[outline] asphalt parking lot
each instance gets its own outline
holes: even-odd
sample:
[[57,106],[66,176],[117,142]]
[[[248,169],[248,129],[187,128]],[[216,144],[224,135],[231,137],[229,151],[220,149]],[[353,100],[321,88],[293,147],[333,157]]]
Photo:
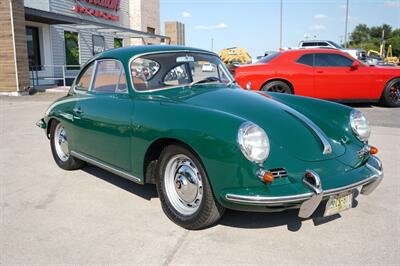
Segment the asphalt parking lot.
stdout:
[[151,185],[140,186],[91,165],[82,170],[67,172],[57,167],[52,158],[49,143],[40,129],[34,123],[41,117],[49,104],[62,94],[48,93],[15,98],[0,97],[0,178],[1,198],[0,265],[33,264],[39,265],[68,264],[117,264],[121,265],[142,264],[171,265],[175,264],[240,265],[246,264],[271,265],[400,265],[400,109],[387,108],[371,105],[355,105],[354,107],[365,112],[372,126],[371,144],[377,146],[384,165],[385,179],[371,196],[358,196],[356,208],[328,219],[317,217],[304,220],[298,219],[296,210],[271,214],[228,211],[218,225],[202,231],[188,231],[175,225],[163,214],[155,188]]

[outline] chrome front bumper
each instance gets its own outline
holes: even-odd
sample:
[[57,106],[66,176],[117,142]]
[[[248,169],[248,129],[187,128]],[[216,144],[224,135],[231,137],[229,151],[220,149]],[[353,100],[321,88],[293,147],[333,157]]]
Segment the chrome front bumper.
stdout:
[[318,207],[324,198],[361,187],[361,194],[370,195],[382,181],[384,175],[381,161],[376,156],[371,156],[366,165],[374,174],[364,180],[341,187],[327,190],[322,190],[321,181],[317,173],[311,170],[306,170],[305,176],[303,180],[304,185],[310,189],[310,192],[302,194],[278,197],[254,196],[250,196],[231,194],[226,194],[225,199],[230,202],[242,204],[248,204],[264,206],[278,206],[288,204],[300,204],[299,217],[304,218],[310,217]]

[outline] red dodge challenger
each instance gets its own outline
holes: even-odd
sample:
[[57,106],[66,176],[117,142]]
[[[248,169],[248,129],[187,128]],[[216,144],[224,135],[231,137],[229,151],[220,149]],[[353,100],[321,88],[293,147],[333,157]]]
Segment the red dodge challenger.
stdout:
[[266,56],[257,63],[250,65],[245,65],[235,69],[234,73],[236,80],[242,88],[294,94],[344,102],[376,102],[380,101],[387,106],[396,107],[400,107],[400,68],[396,67],[390,67],[368,66],[353,58],[349,54],[333,49],[298,49],[280,52]]

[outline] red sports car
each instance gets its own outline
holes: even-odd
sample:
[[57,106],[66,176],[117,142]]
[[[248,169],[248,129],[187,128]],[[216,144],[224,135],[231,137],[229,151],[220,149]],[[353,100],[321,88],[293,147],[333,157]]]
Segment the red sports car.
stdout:
[[357,101],[360,102],[376,102],[380,101],[388,106],[396,107],[400,107],[400,68],[396,67],[390,67],[368,66],[350,56],[346,53],[332,49],[296,49],[275,53],[265,57],[255,64],[242,66],[236,69],[234,73],[236,80],[242,88],[287,93],[345,102]]

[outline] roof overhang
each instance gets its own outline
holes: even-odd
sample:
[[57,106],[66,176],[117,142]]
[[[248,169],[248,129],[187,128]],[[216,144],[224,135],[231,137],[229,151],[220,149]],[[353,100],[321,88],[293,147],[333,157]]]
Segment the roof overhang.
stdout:
[[99,32],[116,34],[121,35],[128,38],[139,38],[137,37],[145,38],[166,39],[170,39],[170,37],[150,33],[131,29],[123,27],[117,25],[113,25],[105,23],[98,21],[89,20],[81,17],[77,17],[61,14],[33,8],[25,7],[25,20],[30,21],[53,25],[64,24],[75,25],[79,28],[86,28],[96,30]]

